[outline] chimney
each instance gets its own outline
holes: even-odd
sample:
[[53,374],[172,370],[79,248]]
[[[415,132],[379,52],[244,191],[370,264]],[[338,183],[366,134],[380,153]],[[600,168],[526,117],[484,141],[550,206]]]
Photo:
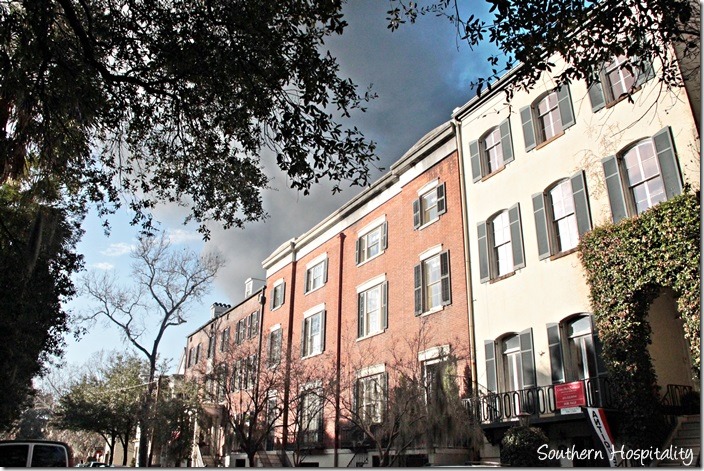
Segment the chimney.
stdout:
[[247,298],[253,294],[256,291],[262,288],[265,284],[267,280],[257,278],[253,278],[249,277],[245,282],[245,298]]
[[230,309],[231,306],[227,304],[219,303],[213,303],[211,306],[211,319],[214,319],[222,314],[229,309]]

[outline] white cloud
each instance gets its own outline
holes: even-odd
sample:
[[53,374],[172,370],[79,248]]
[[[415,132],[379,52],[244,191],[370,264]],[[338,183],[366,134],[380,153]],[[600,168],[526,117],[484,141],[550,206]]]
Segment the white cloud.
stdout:
[[168,232],[168,236],[169,240],[172,244],[178,244],[191,242],[198,241],[202,239],[202,235],[201,235],[195,231],[189,231],[182,229],[176,229]]
[[108,246],[108,248],[100,252],[102,255],[112,257],[117,257],[128,254],[134,247],[134,245],[121,242],[118,243],[113,243]]
[[110,270],[114,269],[114,265],[110,263],[102,262],[98,262],[100,263],[95,263],[91,265],[92,267],[97,269],[100,270]]

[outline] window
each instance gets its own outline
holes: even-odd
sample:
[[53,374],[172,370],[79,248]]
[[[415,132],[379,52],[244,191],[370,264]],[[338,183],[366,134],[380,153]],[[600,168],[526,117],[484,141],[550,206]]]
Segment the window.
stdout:
[[513,273],[517,269],[525,266],[519,205],[518,204],[506,210],[501,211],[486,221],[479,223],[477,227],[478,235],[480,279],[482,283]]
[[239,359],[234,362],[233,368],[232,379],[233,389],[238,390],[249,389],[253,388],[256,380],[257,368],[257,354],[245,358]]
[[569,88],[566,84],[559,88],[544,95],[537,100],[530,106],[521,108],[520,113],[524,137],[525,148],[528,152],[537,146],[558,136],[566,129],[575,124],[574,116]]
[[325,332],[325,309],[308,315],[304,315],[302,330],[302,334],[301,357],[307,357],[324,352]]
[[508,118],[498,126],[491,129],[484,134],[480,139],[470,142],[469,146],[470,154],[470,159],[473,181],[475,182],[490,174],[499,170],[506,164],[514,160],[511,134],[510,123]]
[[230,337],[230,333],[231,329],[228,325],[228,327],[224,329],[221,333],[220,350],[222,352],[227,352],[229,348]]
[[280,283],[274,285],[271,297],[271,301],[270,310],[274,310],[277,309],[284,304],[285,296],[285,282],[281,281]]
[[274,330],[269,333],[268,350],[268,363],[270,367],[277,366],[280,362],[281,357],[282,341],[282,328],[277,328],[279,329]]
[[356,242],[356,263],[359,264],[363,263],[383,253],[387,246],[387,223],[385,222],[367,232],[360,235]]
[[216,340],[216,333],[215,329],[211,328],[211,329],[208,340],[207,358],[213,358],[214,354],[215,354]]
[[564,179],[542,193],[536,194],[532,197],[538,244],[539,257],[541,260],[556,254],[570,250],[576,247],[581,236],[591,229],[591,222],[584,173],[581,171],[569,179]]
[[355,390],[357,409],[357,414],[362,421],[369,423],[381,423],[383,418],[383,411],[386,394],[387,380],[386,372],[380,373],[360,378],[356,381],[356,392]]
[[201,343],[198,343],[196,347],[195,354],[195,364],[197,364],[200,362],[201,348]]
[[446,212],[445,183],[433,187],[433,189],[422,193],[419,198],[413,201],[414,229],[417,229],[438,219],[438,217]]
[[323,403],[318,390],[309,390],[303,392],[300,401],[300,439],[302,443],[315,443],[322,441],[323,419]]
[[423,362],[422,366],[423,370],[423,379],[426,390],[426,399],[428,403],[432,403],[438,400],[442,392],[446,392],[444,384],[447,376],[447,362],[439,358],[438,359],[430,360]]
[[258,336],[259,330],[259,312],[255,311],[249,316],[248,327],[249,338],[253,337]]
[[415,315],[420,315],[426,312],[431,312],[451,303],[451,295],[449,251],[445,251],[425,258],[419,264],[414,267],[414,293]]
[[192,346],[189,350],[188,355],[188,359],[187,361],[188,367],[192,366],[194,363],[194,349]]
[[380,332],[386,329],[388,324],[387,305],[387,294],[388,286],[387,282],[383,282],[373,287],[365,290],[358,293],[358,338],[364,337],[370,335]]
[[323,260],[314,262],[307,269],[306,275],[305,292],[307,293],[320,288],[327,282],[327,260],[326,256]]
[[605,373],[605,368],[601,359],[601,345],[593,330],[592,317],[586,313],[575,316],[571,316],[559,324],[553,323],[547,325],[547,330],[550,354],[551,368],[551,376],[553,383],[569,382],[594,378]]
[[606,158],[602,161],[613,219],[615,223],[626,217],[639,214],[662,201],[672,198],[682,192],[682,180],[670,128],[666,127],[650,138],[642,140],[627,148],[620,154]]
[[248,337],[248,332],[249,328],[248,324],[249,320],[249,316],[241,319],[237,322],[236,342],[238,345],[244,342]]
[[589,95],[592,107],[592,111],[596,112],[619,101],[623,97],[631,93],[646,81],[654,77],[654,73],[651,62],[644,60],[628,60],[626,56],[622,55],[614,58],[611,62],[604,64],[597,78],[589,87]]
[[[508,334],[497,341],[491,340],[485,341],[485,355],[487,378],[487,389],[494,392],[503,392],[518,391],[537,386],[536,377],[535,362],[533,352],[533,342],[532,329],[529,328],[517,334]],[[499,356],[496,356],[497,348]]]

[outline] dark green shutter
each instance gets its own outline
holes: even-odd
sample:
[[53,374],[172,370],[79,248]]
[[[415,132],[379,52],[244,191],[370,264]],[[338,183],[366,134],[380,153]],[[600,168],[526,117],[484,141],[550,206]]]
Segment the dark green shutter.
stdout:
[[603,347],[598,335],[598,333],[594,321],[594,317],[590,315],[592,334],[594,344],[594,348],[596,359],[597,373],[599,376],[607,374],[607,370],[603,360]]
[[[651,79],[655,77],[655,74],[653,66],[652,61],[647,59],[643,59],[637,74],[636,80],[634,85],[639,86]],[[636,70],[633,71],[636,72]]]
[[422,264],[418,264],[414,266],[414,312],[416,316],[420,315],[423,311],[423,307],[422,270]]
[[549,323],[547,326],[547,331],[551,368],[551,377],[553,383],[560,383],[565,381],[563,359],[560,335],[560,328],[559,324],[553,323]]
[[668,125],[653,136],[653,140],[656,150],[659,164],[667,198],[669,199],[682,193],[682,181],[676,155],[670,127]]
[[326,310],[323,310],[321,314],[321,352],[324,352],[326,347]]
[[364,324],[365,302],[365,293],[363,292],[358,294],[358,338],[365,336],[364,328]]
[[526,153],[536,147],[536,140],[534,122],[533,124],[532,108],[529,106],[520,109],[520,115],[521,119],[524,138],[525,147]]
[[560,88],[557,89],[558,105],[562,123],[562,128],[565,129],[575,124],[575,117],[572,106],[572,102],[569,87],[567,84],[563,84]]
[[280,300],[281,298],[280,305],[282,305],[285,303],[286,289],[286,285],[285,281],[279,286],[281,286],[280,291],[281,295]]
[[323,283],[327,283],[328,277],[328,259],[326,258],[323,262]]
[[388,246],[388,224],[389,223],[385,222],[382,224],[381,233],[381,242],[382,250],[386,250]]
[[545,199],[543,193],[533,194],[532,197],[538,246],[539,258],[541,260],[548,258],[551,254],[549,239],[549,234],[547,222],[547,218],[545,208]]
[[601,82],[598,78],[588,89],[588,92],[593,112],[596,112],[604,108],[606,104],[606,100]]
[[482,177],[482,168],[480,154],[480,150],[479,141],[475,140],[475,141],[470,142],[469,146],[470,156],[470,160],[472,175],[473,182],[479,181]]
[[305,348],[307,335],[306,334],[306,321],[305,317],[302,321],[301,336],[301,357],[305,357],[307,353]]
[[571,177],[571,183],[573,196],[575,215],[577,223],[578,231],[580,237],[590,230],[592,227],[588,199],[585,176],[583,171],[580,171]]
[[437,201],[437,205],[438,215],[444,214],[446,212],[446,208],[445,183],[443,183],[436,188]]
[[497,375],[496,368],[495,349],[495,345],[493,340],[484,340],[485,352],[485,358],[487,389],[492,392],[497,392]]
[[521,223],[519,204],[517,204],[509,208],[509,217],[512,249],[513,255],[514,269],[525,267],[525,261],[524,256]]
[[417,199],[413,201],[413,217],[414,229],[416,229],[420,227],[421,226],[420,199]]
[[382,329],[388,329],[388,281],[382,284],[381,289],[382,293],[381,298],[381,305],[382,325]]
[[440,254],[441,282],[441,291],[442,305],[447,305],[451,304],[451,293],[450,274],[449,255],[449,251],[446,251]]
[[510,162],[514,160],[514,157],[512,144],[510,122],[508,118],[499,125],[501,140],[501,145],[503,157],[503,163],[505,164]]
[[536,374],[533,350],[533,345],[532,328],[528,328],[519,334],[521,357],[523,376],[523,388],[536,387]]
[[480,282],[484,283],[490,280],[489,262],[488,242],[487,233],[487,226],[486,222],[481,222],[477,225],[478,239],[479,261],[479,268]]
[[613,222],[617,223],[624,218],[628,216],[621,173],[619,166],[618,160],[616,156],[610,156],[602,160],[604,171],[606,184],[612,215]]
[[361,260],[360,261],[361,252],[360,254],[361,237],[359,237],[355,242],[355,260],[356,264],[359,264]]

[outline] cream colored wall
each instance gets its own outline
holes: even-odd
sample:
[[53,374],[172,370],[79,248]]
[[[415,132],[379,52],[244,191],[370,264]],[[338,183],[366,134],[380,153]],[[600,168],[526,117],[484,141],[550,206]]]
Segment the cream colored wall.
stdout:
[[[504,93],[498,94],[464,116],[459,115],[463,159],[466,178],[470,258],[477,357],[478,382],[486,386],[484,340],[493,340],[508,332],[519,332],[529,327],[533,329],[538,386],[551,384],[546,324],[560,321],[570,314],[591,311],[586,283],[577,252],[554,260],[539,260],[531,196],[544,190],[554,182],[585,169],[590,208],[593,227],[612,221],[601,160],[616,153],[636,140],[652,136],[667,125],[671,127],[684,181],[699,189],[699,148],[698,135],[684,90],[673,92],[661,91],[656,80],[648,81],[635,96],[635,103],[622,102],[593,114],[585,83],[573,83],[570,88],[576,123],[552,142],[526,153],[519,111],[555,85],[552,80],[546,79],[530,93],[517,93],[508,107]],[[508,208],[519,202],[526,265],[512,276],[493,283],[480,283],[476,225],[500,210]],[[506,168],[483,181],[472,183],[469,143],[510,117],[515,160],[507,164]]]

